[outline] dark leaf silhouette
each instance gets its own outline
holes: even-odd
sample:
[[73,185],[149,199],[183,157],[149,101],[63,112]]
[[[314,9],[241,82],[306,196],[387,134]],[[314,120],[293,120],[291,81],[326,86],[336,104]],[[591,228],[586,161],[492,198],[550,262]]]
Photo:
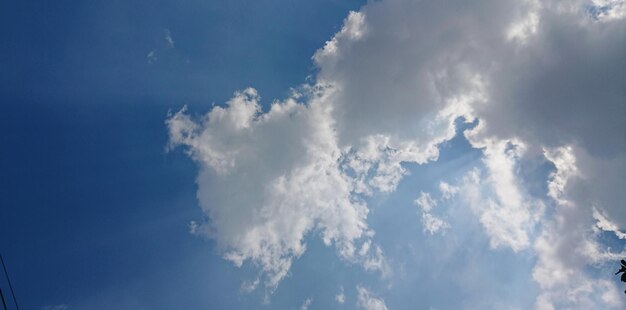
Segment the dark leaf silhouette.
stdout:
[[[614,274],[616,275],[622,273],[621,278],[621,280],[622,282],[626,282],[626,261],[622,259],[621,261],[620,259],[621,264],[621,268]],[[626,290],[625,293],[626,295]]]

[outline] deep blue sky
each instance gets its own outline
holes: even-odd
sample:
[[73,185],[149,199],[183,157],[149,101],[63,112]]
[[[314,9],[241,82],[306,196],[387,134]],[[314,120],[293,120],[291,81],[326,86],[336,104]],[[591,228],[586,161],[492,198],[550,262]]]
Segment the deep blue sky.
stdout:
[[[0,31],[3,42],[0,48],[0,132],[0,250],[7,262],[22,309],[38,309],[47,305],[67,304],[71,309],[79,309],[99,303],[103,309],[123,308],[186,309],[210,306],[230,308],[237,303],[236,297],[241,281],[235,269],[217,255],[210,242],[188,234],[188,221],[202,217],[195,198],[195,164],[178,151],[166,153],[167,133],[164,122],[169,109],[176,110],[185,104],[201,112],[208,110],[213,102],[222,103],[236,90],[254,85],[266,100],[284,97],[289,88],[302,82],[314,71],[309,57],[339,29],[348,11],[358,9],[361,1],[329,0],[317,1],[6,1],[0,4]],[[155,63],[148,63],[147,54],[156,48],[158,59]],[[165,37],[168,30],[175,43],[174,49],[168,46]]]

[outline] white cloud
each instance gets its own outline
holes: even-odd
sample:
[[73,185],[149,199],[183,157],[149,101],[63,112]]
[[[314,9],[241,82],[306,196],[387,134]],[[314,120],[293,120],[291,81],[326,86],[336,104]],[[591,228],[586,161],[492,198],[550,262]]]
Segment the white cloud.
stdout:
[[423,212],[429,212],[437,205],[436,201],[432,199],[431,195],[429,193],[421,192],[419,197],[414,201],[415,204],[421,208]]
[[[612,253],[608,247],[600,245],[593,227],[597,227],[608,230],[617,228],[597,209],[581,205],[576,201],[571,199],[571,186],[581,178],[578,169],[574,169],[577,161],[573,155],[574,149],[568,147],[545,151],[546,157],[555,164],[556,169],[550,176],[548,185],[550,197],[555,201],[557,207],[554,217],[544,224],[542,233],[535,242],[535,249],[538,261],[533,271],[533,277],[543,290],[537,302],[548,308],[553,307],[559,308],[575,306],[579,308],[598,308],[617,309],[623,307],[623,302],[617,296],[617,287],[611,282],[595,278],[584,271],[586,266],[617,260],[626,254],[623,250],[621,253]],[[594,296],[601,296],[600,301]],[[593,217],[597,222],[593,223]]]
[[357,306],[362,309],[367,310],[386,310],[388,309],[383,299],[373,296],[369,290],[359,285],[357,288],[358,297],[357,302]]
[[[540,22],[522,45],[514,44],[492,51],[495,66],[485,75],[488,98],[483,105],[474,105],[473,114],[481,121],[473,140],[491,139],[500,143],[514,139],[523,142],[531,154],[543,154],[556,167],[548,183],[548,195],[556,205],[551,217],[543,220],[540,227],[541,235],[533,241],[538,260],[533,275],[543,292],[537,300],[537,306],[561,308],[574,306],[584,308],[619,308],[622,302],[614,299],[593,299],[603,287],[612,286],[592,277],[585,269],[613,259],[618,255],[600,244],[592,229],[594,225],[592,207],[602,210],[615,229],[626,225],[626,214],[622,207],[625,196],[622,190],[626,182],[616,171],[622,171],[626,165],[626,142],[623,138],[626,126],[623,120],[624,98],[616,90],[623,89],[624,71],[615,66],[623,57],[619,51],[626,43],[623,29],[626,25],[623,19],[605,20],[601,23],[594,22],[584,11],[582,2],[567,4],[547,1],[532,11]],[[492,171],[491,179],[508,180],[507,175],[495,176]]]
[[302,310],[308,310],[309,307],[313,301],[313,299],[311,298],[307,298],[300,307],[299,309]]
[[626,15],[626,1],[622,0],[591,0],[592,6],[591,10],[594,17],[601,21],[608,21],[616,19],[623,19]]
[[600,230],[612,232],[620,239],[626,239],[626,233],[622,232],[617,225],[607,218],[607,216],[601,211],[596,208],[593,208],[593,216],[596,221],[596,225]]
[[171,33],[169,29],[165,29],[164,32],[164,40],[166,41],[167,45],[169,48],[173,48],[175,47],[175,43],[171,35]]
[[519,18],[512,23],[507,29],[506,34],[506,38],[511,41],[515,41],[521,44],[525,44],[530,37],[534,35],[537,31],[540,20],[539,21],[538,11],[541,5],[539,1],[522,1],[527,7],[523,17]]
[[283,102],[274,103],[268,112],[261,113],[256,90],[248,89],[238,93],[223,107],[215,107],[207,115],[196,121],[184,109],[170,117],[168,121],[171,147],[184,144],[189,155],[200,164],[200,173],[197,180],[200,205],[212,220],[204,226],[205,233],[216,240],[225,253],[224,257],[240,267],[245,260],[251,260],[260,266],[267,276],[266,285],[273,289],[287,273],[294,257],[298,257],[305,252],[304,236],[314,229],[318,230],[325,244],[336,246],[341,257],[348,261],[361,263],[366,269],[386,272],[383,251],[377,246],[370,251],[357,251],[357,242],[366,242],[374,234],[367,227],[366,219],[368,210],[364,203],[352,195],[353,188],[350,180],[339,167],[341,152],[337,146],[329,107],[325,99],[327,89],[311,90],[309,104],[301,104],[291,98]]
[[[421,164],[438,159],[438,144],[453,138],[455,133],[454,118],[467,113],[468,105],[482,99],[480,78],[463,66],[455,64],[451,68],[437,65],[442,61],[435,51],[425,50],[415,41],[420,34],[429,35],[430,21],[410,18],[404,20],[405,24],[395,22],[393,14],[402,15],[416,8],[405,8],[416,4],[399,1],[390,1],[382,5],[373,3],[364,7],[360,13],[351,13],[346,23],[350,26],[341,31],[322,49],[313,58],[320,70],[317,76],[317,82],[333,85],[336,90],[329,98],[333,107],[333,117],[336,122],[338,142],[340,146],[349,148],[350,166],[358,168],[355,172],[358,176],[368,172],[376,174],[368,183],[361,182],[365,193],[372,189],[389,192],[394,190],[405,171],[401,162],[413,162]],[[356,32],[360,35],[348,35]]]
[[421,215],[423,230],[431,234],[431,235],[449,228],[449,224],[444,221],[440,218],[432,214],[431,211],[437,206],[437,202],[433,199],[429,193],[421,192],[420,196],[413,203],[420,207],[421,211]]
[[521,42],[521,43],[525,43],[528,38],[536,32],[539,21],[537,14],[531,11],[525,18],[512,25],[508,30],[506,35],[509,40],[517,40]]
[[151,50],[146,56],[148,63],[151,64],[155,63],[158,59],[157,54],[156,56],[157,50]]
[[255,290],[256,290],[260,283],[260,279],[258,278],[257,278],[252,281],[244,281],[241,286],[240,289],[242,292],[249,293]]
[[575,158],[571,147],[565,146],[567,147],[562,147],[550,149],[544,149],[544,155],[546,159],[553,163],[556,169],[550,174],[550,178],[548,184],[548,196],[561,205],[568,205],[571,203],[563,198],[565,194],[565,186],[570,178],[578,175]]
[[342,288],[341,286],[340,291],[335,297],[335,300],[340,304],[344,304],[345,302],[345,296],[343,286]]
[[528,248],[530,244],[530,233],[534,230],[536,222],[543,212],[543,204],[530,198],[521,191],[516,172],[518,159],[522,156],[525,148],[522,142],[514,140],[498,140],[487,138],[478,138],[478,134],[483,127],[479,126],[465,133],[474,147],[482,148],[484,154],[483,161],[489,173],[485,179],[478,169],[471,171],[464,179],[461,188],[462,197],[466,200],[474,212],[478,216],[490,239],[491,247],[496,248],[502,246],[508,246],[515,252]]
[[[211,221],[193,229],[217,240],[226,258],[239,267],[248,259],[260,266],[267,277],[265,284],[272,289],[286,276],[293,259],[303,254],[306,248],[303,239],[310,232],[317,231],[326,245],[335,244],[342,259],[363,265],[366,270],[380,270],[383,275],[389,275],[390,269],[379,246],[372,246],[370,251],[362,251],[374,234],[365,223],[369,210],[358,194],[393,191],[405,172],[401,162],[425,163],[438,157],[438,144],[455,136],[454,119],[458,116],[456,111],[479,99],[473,92],[461,94],[461,87],[442,94],[428,85],[428,97],[415,104],[403,101],[404,95],[395,99],[394,105],[387,109],[389,118],[371,117],[364,128],[361,110],[364,105],[354,95],[365,88],[347,82],[339,73],[359,74],[343,64],[345,53],[354,52],[355,44],[369,37],[367,18],[361,13],[350,13],[341,31],[314,57],[321,71],[315,86],[304,86],[301,95],[273,104],[269,111],[261,113],[258,94],[253,88],[239,92],[223,107],[215,107],[205,116],[196,120],[183,109],[171,116],[167,122],[170,132],[170,147],[184,145],[189,155],[201,165],[197,180],[199,203]],[[416,117],[425,129],[415,126],[407,136],[397,122]],[[368,113],[381,108],[377,101],[364,103]],[[429,80],[432,72],[417,72],[416,81]],[[475,91],[477,79],[472,79],[466,88]],[[395,108],[403,106],[410,108],[410,113],[404,113]],[[378,41],[385,34],[377,34],[373,38]],[[384,92],[394,90],[375,87]],[[444,80],[446,73],[439,73]]]
[[[371,1],[358,12],[350,12],[341,30],[312,56],[320,71],[312,85],[303,88],[303,95],[274,103],[267,112],[261,112],[258,94],[252,88],[236,94],[224,107],[214,107],[204,118],[194,119],[184,109],[168,119],[171,145],[183,145],[200,166],[198,178],[198,200],[211,221],[194,228],[217,240],[226,258],[239,265],[248,259],[261,267],[269,287],[275,287],[287,273],[293,260],[305,252],[304,236],[317,232],[326,244],[335,246],[341,258],[378,271],[388,268],[380,247],[372,244],[374,233],[366,223],[369,210],[362,197],[395,190],[408,169],[402,163],[424,164],[438,160],[440,144],[455,136],[455,118],[478,119],[478,126],[465,134],[473,147],[482,149],[485,171],[472,170],[458,186],[439,185],[444,200],[456,195],[465,200],[479,219],[494,247],[536,251],[537,263],[532,275],[542,290],[536,301],[538,308],[558,308],[578,304],[592,309],[619,306],[621,301],[600,291],[613,291],[612,284],[593,278],[584,268],[613,259],[616,253],[603,248],[593,227],[621,234],[626,225],[625,194],[626,149],[623,93],[626,71],[622,68],[626,23],[623,1],[487,1],[469,6],[464,2]],[[525,159],[543,157],[556,168],[547,181],[547,198],[529,194],[521,177]],[[424,227],[437,231],[446,223],[430,213],[437,203],[426,198],[418,202],[424,213]],[[577,285],[565,285],[567,278],[575,278]],[[358,297],[371,295],[360,286]],[[543,212],[546,203],[552,212]]]
[[459,190],[459,188],[455,186],[453,186],[448,183],[444,182],[440,182],[439,187],[439,189],[442,194],[442,199],[447,200],[451,198],[457,194]]
[[485,104],[473,106],[475,115],[483,124],[482,135],[487,136],[493,135],[498,139],[519,139],[535,150],[569,147],[572,154],[576,159],[576,168],[582,177],[574,183],[584,184],[588,189],[580,192],[574,200],[589,200],[584,203],[589,208],[595,200],[618,225],[626,225],[626,213],[618,209],[625,194],[611,189],[625,181],[613,171],[625,166],[626,143],[622,133],[626,131],[626,124],[623,120],[624,98],[618,90],[622,88],[626,73],[614,64],[621,62],[623,47],[626,43],[623,34],[626,20],[622,18],[599,23],[594,21],[583,9],[590,3],[580,2],[570,2],[578,9],[565,9],[565,2],[546,1],[536,12],[541,20],[532,40],[522,47],[511,44],[492,51],[494,65],[485,76],[489,99]]
[[155,64],[162,56],[164,60],[165,59],[172,58],[170,59],[176,58],[180,58],[171,52],[175,50],[175,42],[173,38],[169,29],[164,29],[163,32],[162,42],[159,47],[151,50],[146,56],[147,62],[150,64]]
[[317,51],[313,57],[314,61],[318,63],[331,62],[338,58],[343,56],[345,53],[343,49],[352,42],[362,39],[366,31],[364,16],[363,13],[351,11],[346,19],[342,28],[338,33],[334,35],[332,39],[326,42],[323,48]]
[[438,217],[435,216],[429,213],[423,213],[422,216],[422,223],[425,231],[431,234],[431,235],[449,228],[449,224],[444,221]]

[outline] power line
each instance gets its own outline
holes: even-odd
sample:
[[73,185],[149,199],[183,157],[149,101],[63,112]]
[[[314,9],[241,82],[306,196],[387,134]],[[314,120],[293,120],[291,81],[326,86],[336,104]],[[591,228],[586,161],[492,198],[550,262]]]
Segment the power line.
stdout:
[[[16,308],[16,310],[19,310],[19,308],[17,300],[15,296],[13,288],[11,284],[10,280],[5,264],[1,254],[0,255],[0,261],[2,264],[5,275],[7,279],[8,284],[13,298]],[[6,310],[6,305],[5,308]]]
[[7,308],[4,296],[1,289],[0,290],[0,298],[2,301],[3,307],[4,305],[4,310],[7,310]]

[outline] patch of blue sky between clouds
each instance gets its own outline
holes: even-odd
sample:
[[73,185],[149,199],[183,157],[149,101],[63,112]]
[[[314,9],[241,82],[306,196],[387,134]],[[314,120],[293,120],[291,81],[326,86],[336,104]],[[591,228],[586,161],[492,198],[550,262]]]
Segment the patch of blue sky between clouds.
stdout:
[[[465,174],[476,167],[483,169],[480,150],[472,148],[462,134],[458,135],[443,147],[437,164],[417,165],[406,165],[409,172],[393,193],[375,195],[367,200],[371,210],[368,221],[377,234],[372,239],[384,248],[394,271],[392,278],[382,279],[376,274],[366,273],[358,266],[338,259],[333,250],[314,236],[306,237],[307,251],[300,259],[295,261],[288,277],[283,280],[268,305],[279,308],[296,305],[310,296],[314,298],[316,308],[351,309],[357,302],[357,286],[367,287],[381,296],[390,309],[404,308],[412,304],[429,305],[437,309],[464,308],[490,308],[501,306],[532,307],[534,294],[538,292],[531,276],[535,261],[530,251],[518,255],[507,249],[493,250],[481,224],[464,201],[453,197],[441,202],[437,207],[450,226],[444,235],[437,234],[429,235],[424,233],[418,211],[412,200],[422,191],[427,191],[437,198],[442,195],[437,180],[455,183],[461,180]],[[343,292],[346,302],[339,304],[334,297]],[[251,294],[252,299],[266,298],[261,291]]]
[[[444,198],[439,186],[440,182],[454,184],[462,181],[463,177],[474,168],[484,169],[480,150],[472,148],[462,134],[462,130],[468,127],[459,123],[459,133],[442,147],[439,159],[436,164],[408,165],[409,173],[394,193],[373,199],[370,224],[377,232],[376,237],[384,247],[395,271],[393,279],[386,283],[375,286],[385,300],[390,309],[400,309],[412,304],[417,304],[438,309],[467,308],[491,308],[501,306],[515,306],[526,308],[532,306],[532,297],[536,290],[530,276],[534,261],[531,253],[516,255],[508,249],[493,250],[481,224],[466,203],[458,197]],[[432,234],[424,232],[418,207],[412,201],[425,191],[440,201],[434,211],[450,225],[444,232]],[[508,282],[511,286],[501,286],[502,281]]]

